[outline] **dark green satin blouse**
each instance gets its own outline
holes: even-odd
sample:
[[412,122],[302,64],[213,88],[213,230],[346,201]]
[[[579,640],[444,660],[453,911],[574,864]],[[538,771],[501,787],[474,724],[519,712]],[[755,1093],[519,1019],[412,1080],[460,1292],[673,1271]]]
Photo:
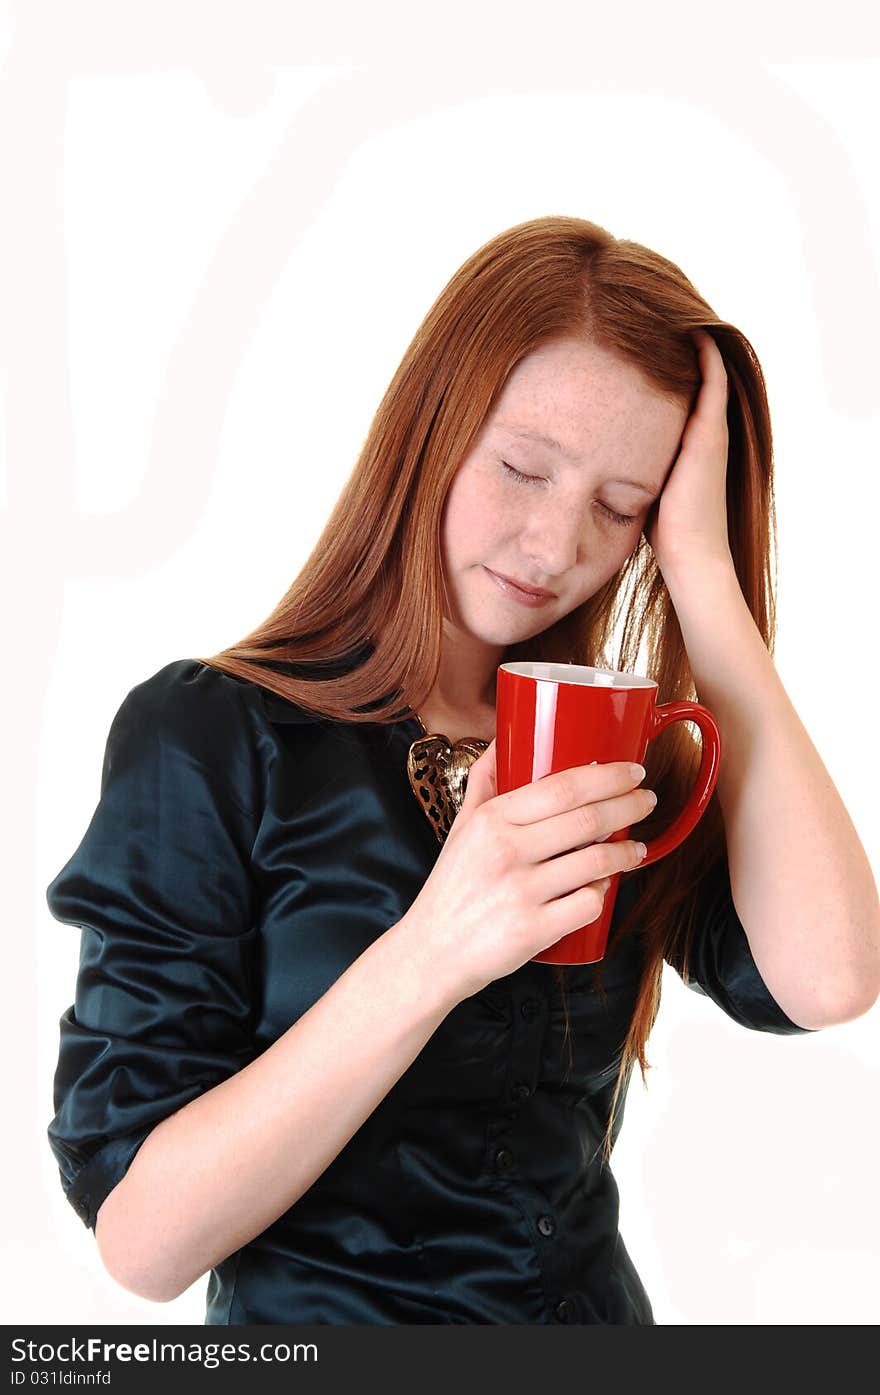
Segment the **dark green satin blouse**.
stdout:
[[[74,1002],[62,1015],[49,1140],[66,1197],[87,1227],[155,1124],[251,1062],[319,999],[353,960],[411,907],[441,848],[408,783],[405,757],[422,730],[412,715],[391,725],[339,723],[315,716],[257,686],[186,658],[170,663],[128,692],[109,729],[97,806],[79,846],[46,890],[52,917],[82,930]],[[574,1065],[570,1070],[563,1009],[552,966],[531,961],[457,1005],[349,1143],[306,1193],[267,1229],[210,1271],[205,1323],[449,1324],[652,1324],[652,1307],[618,1230],[618,1191],[610,1167],[598,1163],[622,1046],[634,1006],[640,970],[639,937],[633,934],[605,958],[603,1000],[592,987],[593,966],[566,967]],[[709,882],[691,965],[692,986],[745,1028],[776,1033],[802,1033],[774,1001],[755,967],[724,868]],[[625,910],[638,880],[623,878],[614,916]],[[614,1138],[625,1112],[619,1099]]]

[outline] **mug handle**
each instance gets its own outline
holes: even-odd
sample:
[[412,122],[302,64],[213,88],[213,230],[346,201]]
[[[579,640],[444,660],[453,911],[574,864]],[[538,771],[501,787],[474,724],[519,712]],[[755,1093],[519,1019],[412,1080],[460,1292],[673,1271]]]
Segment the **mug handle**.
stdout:
[[[717,723],[707,708],[698,703],[684,700],[657,705],[653,709],[653,719],[646,746],[674,721],[691,720],[699,727],[702,747],[702,758],[693,788],[681,812],[668,828],[654,839],[646,843],[647,853],[638,865],[640,869],[658,860],[673,850],[689,835],[704,812],[713,792],[719,774],[721,751],[721,738]],[[644,754],[640,761],[644,765]]]

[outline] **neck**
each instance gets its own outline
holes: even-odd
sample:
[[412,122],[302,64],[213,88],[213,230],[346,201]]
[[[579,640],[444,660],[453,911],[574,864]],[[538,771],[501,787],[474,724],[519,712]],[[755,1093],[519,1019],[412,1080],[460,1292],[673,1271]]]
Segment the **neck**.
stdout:
[[485,708],[478,712],[466,713],[451,707],[445,707],[432,699],[422,705],[415,714],[420,722],[425,735],[444,735],[452,743],[466,739],[490,741],[495,737],[495,707]]

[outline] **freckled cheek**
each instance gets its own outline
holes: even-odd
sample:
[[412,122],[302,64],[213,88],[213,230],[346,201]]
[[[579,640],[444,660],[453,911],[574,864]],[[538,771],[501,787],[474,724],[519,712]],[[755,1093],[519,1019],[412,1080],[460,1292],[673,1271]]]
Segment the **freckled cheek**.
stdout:
[[505,536],[505,524],[500,512],[485,493],[478,498],[469,498],[463,490],[457,496],[448,498],[442,521],[442,543],[446,560],[459,566],[481,562],[490,556],[497,541]]
[[583,541],[579,549],[579,564],[574,582],[579,598],[578,605],[593,595],[622,569],[635,547],[635,542],[630,546],[623,546],[603,535],[601,529],[594,529]]
[[446,513],[446,531],[452,545],[458,554],[470,553],[478,556],[480,560],[496,545],[521,534],[528,527],[528,516],[525,510],[518,506],[497,489],[483,488],[479,490],[462,491],[455,497],[450,496]]

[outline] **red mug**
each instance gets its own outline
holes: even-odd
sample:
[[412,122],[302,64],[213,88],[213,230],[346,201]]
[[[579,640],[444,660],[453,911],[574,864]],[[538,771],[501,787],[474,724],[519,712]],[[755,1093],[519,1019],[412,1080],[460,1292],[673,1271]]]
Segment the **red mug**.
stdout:
[[[703,754],[694,786],[680,814],[662,834],[648,843],[642,868],[674,850],[694,828],[706,808],[717,781],[721,751],[720,729],[706,706],[685,700],[656,705],[658,686],[654,680],[631,673],[565,663],[515,662],[500,665],[496,675],[496,777],[498,794],[506,793],[551,773],[586,764],[625,761],[643,764],[648,744],[673,721],[688,720],[699,726]],[[620,873],[613,874],[599,919],[568,933],[534,957],[534,961],[555,964],[585,964],[600,961],[605,953],[619,882]],[[629,828],[617,830],[600,841],[628,840]]]

